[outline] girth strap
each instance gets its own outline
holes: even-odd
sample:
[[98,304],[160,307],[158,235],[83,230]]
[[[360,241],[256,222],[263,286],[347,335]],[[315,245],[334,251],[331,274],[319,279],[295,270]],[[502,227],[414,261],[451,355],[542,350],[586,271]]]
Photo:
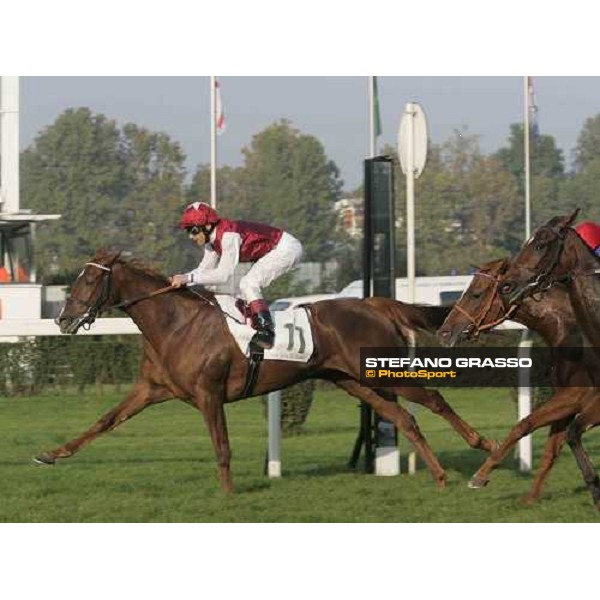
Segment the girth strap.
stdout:
[[260,365],[264,358],[264,350],[259,348],[251,348],[246,376],[245,386],[241,396],[244,398],[251,395],[259,375]]

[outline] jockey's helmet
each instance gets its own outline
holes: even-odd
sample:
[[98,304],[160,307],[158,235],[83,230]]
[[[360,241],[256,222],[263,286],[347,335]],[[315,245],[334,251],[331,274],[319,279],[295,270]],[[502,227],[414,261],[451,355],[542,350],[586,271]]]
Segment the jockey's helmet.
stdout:
[[195,202],[188,205],[185,209],[181,217],[179,224],[179,228],[186,229],[196,226],[201,227],[217,224],[220,218],[214,209],[209,205],[203,202]]
[[578,234],[583,240],[592,250],[596,250],[600,245],[600,225],[590,221],[586,221],[577,225],[575,229]]

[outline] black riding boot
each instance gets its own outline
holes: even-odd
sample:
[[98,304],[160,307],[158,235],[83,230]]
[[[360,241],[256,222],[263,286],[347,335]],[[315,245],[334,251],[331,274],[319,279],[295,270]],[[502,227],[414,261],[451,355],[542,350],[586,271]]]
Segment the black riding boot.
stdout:
[[252,325],[257,330],[249,344],[265,349],[269,349],[273,347],[274,343],[275,334],[273,321],[270,312],[267,310],[263,310],[252,315]]

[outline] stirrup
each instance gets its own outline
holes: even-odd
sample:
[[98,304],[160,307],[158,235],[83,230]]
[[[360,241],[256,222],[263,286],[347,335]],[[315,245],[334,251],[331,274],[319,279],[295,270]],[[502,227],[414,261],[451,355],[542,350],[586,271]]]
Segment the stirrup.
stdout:
[[263,349],[269,349],[273,348],[275,335],[274,331],[269,329],[261,329],[256,331],[250,342],[250,345],[256,347]]

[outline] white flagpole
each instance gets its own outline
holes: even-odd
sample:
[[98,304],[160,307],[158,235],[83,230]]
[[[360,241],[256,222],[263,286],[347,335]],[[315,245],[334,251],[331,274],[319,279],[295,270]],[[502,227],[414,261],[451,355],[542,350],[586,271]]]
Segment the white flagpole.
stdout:
[[[525,182],[525,240],[529,239],[531,235],[531,213],[530,190],[530,102],[529,76],[524,76],[524,160]],[[532,412],[532,390],[529,374],[520,374],[518,392],[518,420],[524,419]],[[518,446],[519,464],[519,470],[527,472],[532,469],[532,436],[528,435],[519,440]],[[532,340],[528,329],[522,332],[519,347],[519,358],[529,358],[532,345]]]
[[374,76],[369,76],[368,79],[369,111],[369,124],[370,128],[369,149],[369,157],[376,157],[376,143],[375,120],[375,107],[374,86],[375,88]]
[[525,188],[525,239],[528,240],[531,235],[531,210],[530,187],[530,105],[529,82],[529,76],[524,76],[524,95],[525,99],[524,120],[524,152]]
[[217,157],[216,128],[216,76],[210,76],[210,98],[211,130],[211,204],[212,208],[216,209],[217,201],[216,172]]

